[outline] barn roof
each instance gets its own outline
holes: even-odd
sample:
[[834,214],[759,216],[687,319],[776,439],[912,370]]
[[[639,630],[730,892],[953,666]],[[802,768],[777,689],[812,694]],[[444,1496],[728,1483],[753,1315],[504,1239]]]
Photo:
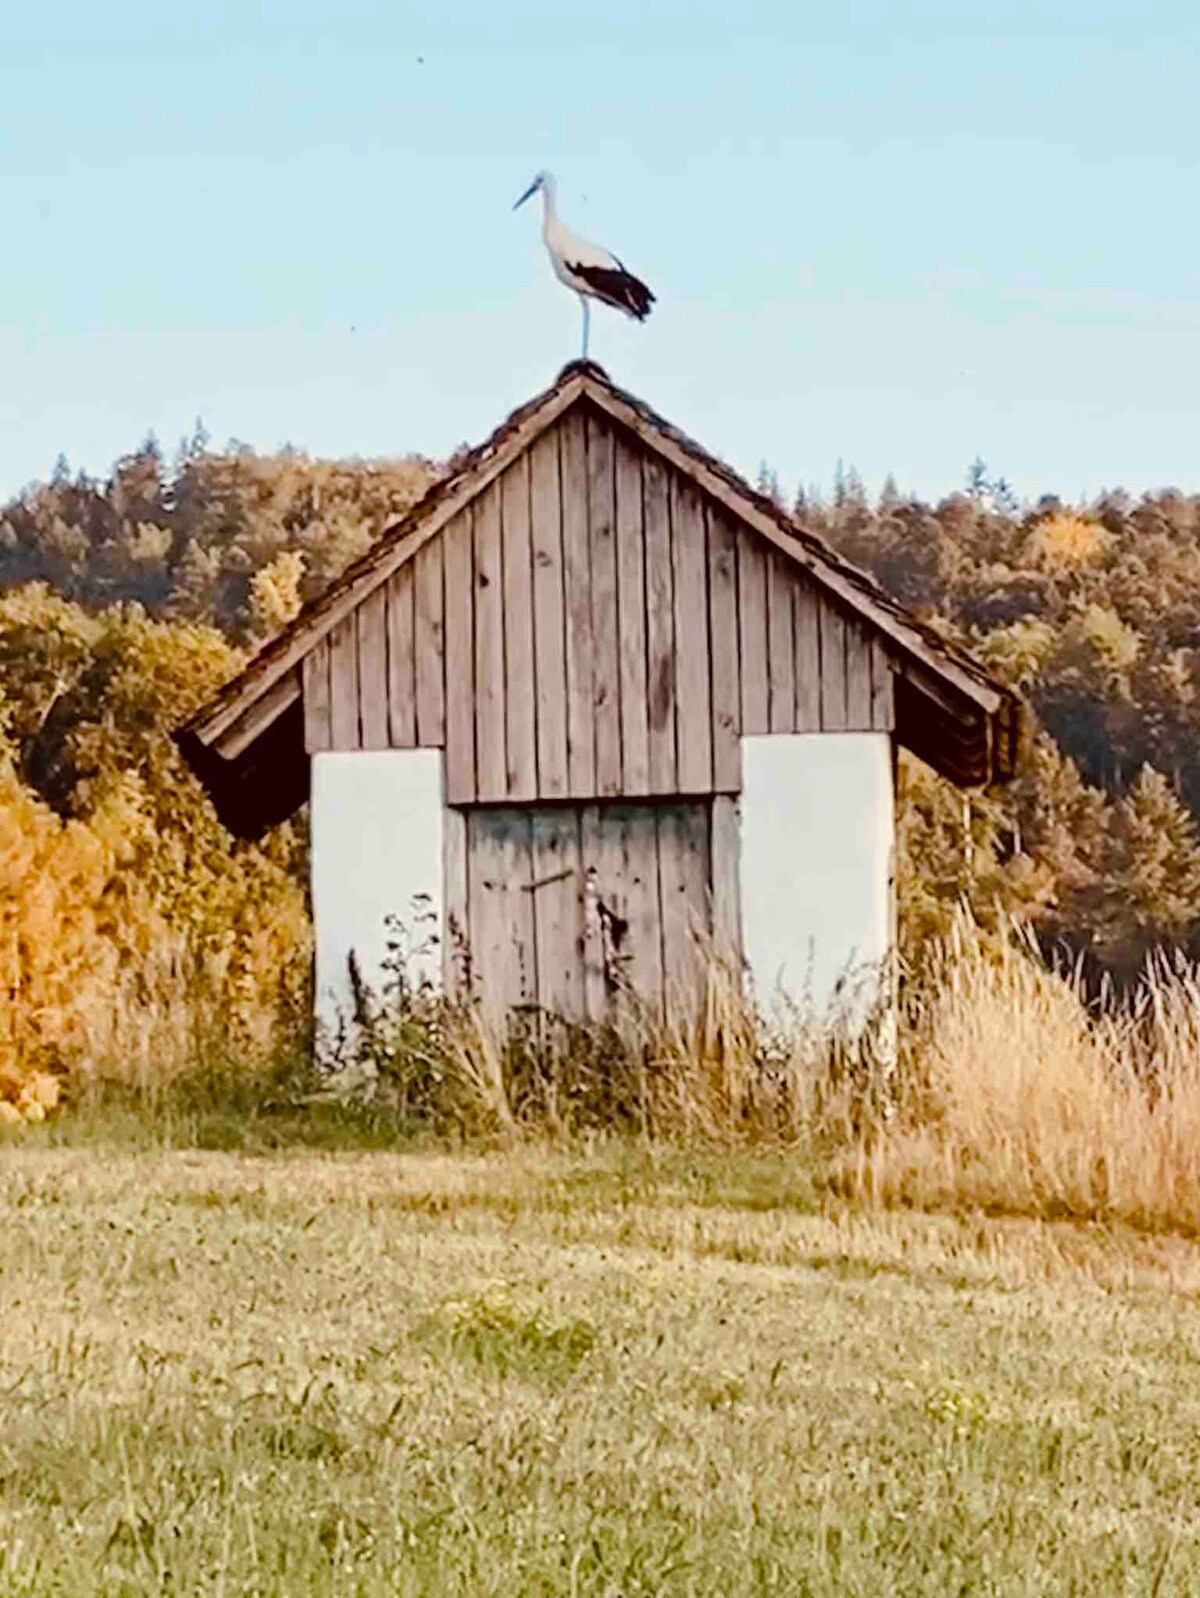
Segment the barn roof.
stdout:
[[235,832],[254,837],[295,811],[308,797],[308,761],[304,744],[301,663],[342,618],[384,582],[573,405],[587,402],[692,481],[706,494],[794,561],[830,599],[876,632],[904,667],[896,682],[896,731],[900,742],[959,785],[972,786],[1009,778],[1014,770],[1020,719],[1019,700],[973,659],[895,601],[873,579],[637,398],[616,386],[596,364],[576,361],[565,367],[551,386],[514,412],[404,516],[386,527],[376,542],[176,733],[178,744],[213,799],[220,816]]

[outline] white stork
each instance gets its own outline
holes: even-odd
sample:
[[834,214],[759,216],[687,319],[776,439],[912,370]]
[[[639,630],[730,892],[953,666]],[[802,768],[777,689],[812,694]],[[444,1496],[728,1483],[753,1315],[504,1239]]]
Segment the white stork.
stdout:
[[551,173],[542,170],[514,206],[514,211],[540,190],[543,201],[543,238],[555,273],[561,282],[579,295],[583,316],[583,359],[587,360],[590,316],[588,299],[595,298],[639,321],[645,321],[655,300],[655,295],[610,252],[575,235],[558,218],[556,207],[556,181]]

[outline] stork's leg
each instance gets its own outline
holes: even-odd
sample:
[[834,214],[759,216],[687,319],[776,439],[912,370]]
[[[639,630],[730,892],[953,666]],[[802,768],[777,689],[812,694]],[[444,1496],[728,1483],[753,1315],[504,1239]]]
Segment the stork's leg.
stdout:
[[579,294],[583,319],[582,358],[585,362],[588,358],[590,317],[590,308],[588,299],[585,295]]

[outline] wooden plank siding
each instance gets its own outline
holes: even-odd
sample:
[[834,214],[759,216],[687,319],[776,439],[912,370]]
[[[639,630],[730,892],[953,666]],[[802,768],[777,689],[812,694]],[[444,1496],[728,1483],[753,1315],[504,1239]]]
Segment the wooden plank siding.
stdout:
[[672,534],[668,476],[660,460],[645,459],[642,478],[645,561],[645,594],[649,767],[648,791],[655,793],[677,792],[677,661],[683,640],[677,636],[675,609],[676,584],[672,558]]
[[560,455],[566,676],[567,680],[567,739],[568,791],[575,795],[589,795],[596,791],[595,766],[594,655],[587,443],[585,416],[578,410],[568,413],[561,424]]
[[469,506],[451,521],[442,535],[444,547],[445,627],[445,788],[447,801],[452,805],[472,803],[476,796],[474,636],[475,632],[473,566],[473,513]]
[[542,797],[566,797],[568,788],[567,717],[567,674],[565,648],[565,605],[559,429],[552,429],[534,442],[529,453],[530,487],[530,519],[534,628],[534,673],[538,794]]
[[821,675],[820,628],[821,600],[814,587],[807,582],[797,582],[793,592],[794,661],[795,693],[794,731],[812,733],[821,731]]
[[622,792],[619,650],[618,643],[616,522],[615,505],[614,445],[611,427],[589,414],[586,418],[592,590],[593,680],[593,701],[595,732],[595,792],[598,797],[616,797]]
[[414,655],[417,744],[422,747],[443,747],[445,738],[444,595],[444,562],[442,541],[438,538],[418,551],[413,561],[415,598],[414,611]]
[[871,730],[893,732],[895,725],[894,696],[894,668],[886,650],[878,640],[872,640],[870,663],[871,689]]
[[328,638],[324,638],[302,659],[302,686],[305,728],[305,749],[309,755],[329,750],[333,747],[332,734],[330,687],[330,655]]
[[894,730],[894,660],[888,642],[820,590],[810,575],[623,428],[586,404],[565,414],[310,652],[303,667],[306,745],[311,753],[326,749],[443,747],[449,805],[683,797],[740,793],[744,734]]
[[648,795],[651,790],[646,664],[646,582],[642,469],[643,455],[636,445],[623,437],[616,438],[614,449],[615,504],[617,565],[618,679],[620,706],[622,774],[621,792],[627,796]]
[[769,668],[767,648],[767,623],[768,615],[766,569],[769,551],[763,542],[739,529],[737,542],[738,558],[738,607],[741,698],[741,734],[746,735],[764,734],[770,730],[769,711]]
[[843,615],[828,604],[822,603],[819,613],[821,731],[845,731],[847,727],[846,662],[846,624]]
[[703,502],[692,484],[674,475],[671,484],[671,509],[675,632],[677,659],[676,677],[678,777],[676,790],[682,794],[710,793],[714,786],[712,680],[712,654],[709,606],[709,562]]
[[[416,643],[416,567],[411,563],[399,569],[382,593],[386,603],[388,729],[391,748],[414,748],[418,742],[418,703],[415,647]],[[360,680],[367,676],[365,664],[360,662]],[[438,661],[440,679],[440,651]]]
[[870,637],[857,618],[847,622],[846,637],[846,730],[863,731],[872,729],[871,702]]
[[773,549],[767,557],[766,627],[768,667],[768,732],[785,733],[794,732],[795,700],[793,596],[794,580],[783,556]]
[[387,589],[382,587],[367,596],[354,614],[357,627],[359,714],[361,747],[370,751],[390,748],[387,616]]
[[501,478],[503,550],[504,693],[507,760],[506,791],[511,799],[530,800],[538,795],[537,772],[532,573],[528,456],[521,456]]
[[735,793],[741,791],[741,757],[740,664],[737,571],[737,530],[728,517],[712,507],[705,507],[710,635],[710,666],[712,737],[713,787],[716,792]]
[[351,611],[336,624],[329,635],[331,707],[331,748],[335,750],[349,750],[360,748],[357,632],[355,614]]
[[501,543],[501,491],[499,483],[493,483],[480,494],[473,507],[474,703],[477,796],[481,799],[499,799],[507,794],[507,772],[505,742],[504,600]]

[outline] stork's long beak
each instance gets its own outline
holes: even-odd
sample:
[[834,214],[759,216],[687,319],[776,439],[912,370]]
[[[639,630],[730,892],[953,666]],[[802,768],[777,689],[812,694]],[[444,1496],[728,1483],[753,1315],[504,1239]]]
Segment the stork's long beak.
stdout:
[[539,179],[534,181],[513,206],[514,211],[522,205],[536,192],[539,187]]

